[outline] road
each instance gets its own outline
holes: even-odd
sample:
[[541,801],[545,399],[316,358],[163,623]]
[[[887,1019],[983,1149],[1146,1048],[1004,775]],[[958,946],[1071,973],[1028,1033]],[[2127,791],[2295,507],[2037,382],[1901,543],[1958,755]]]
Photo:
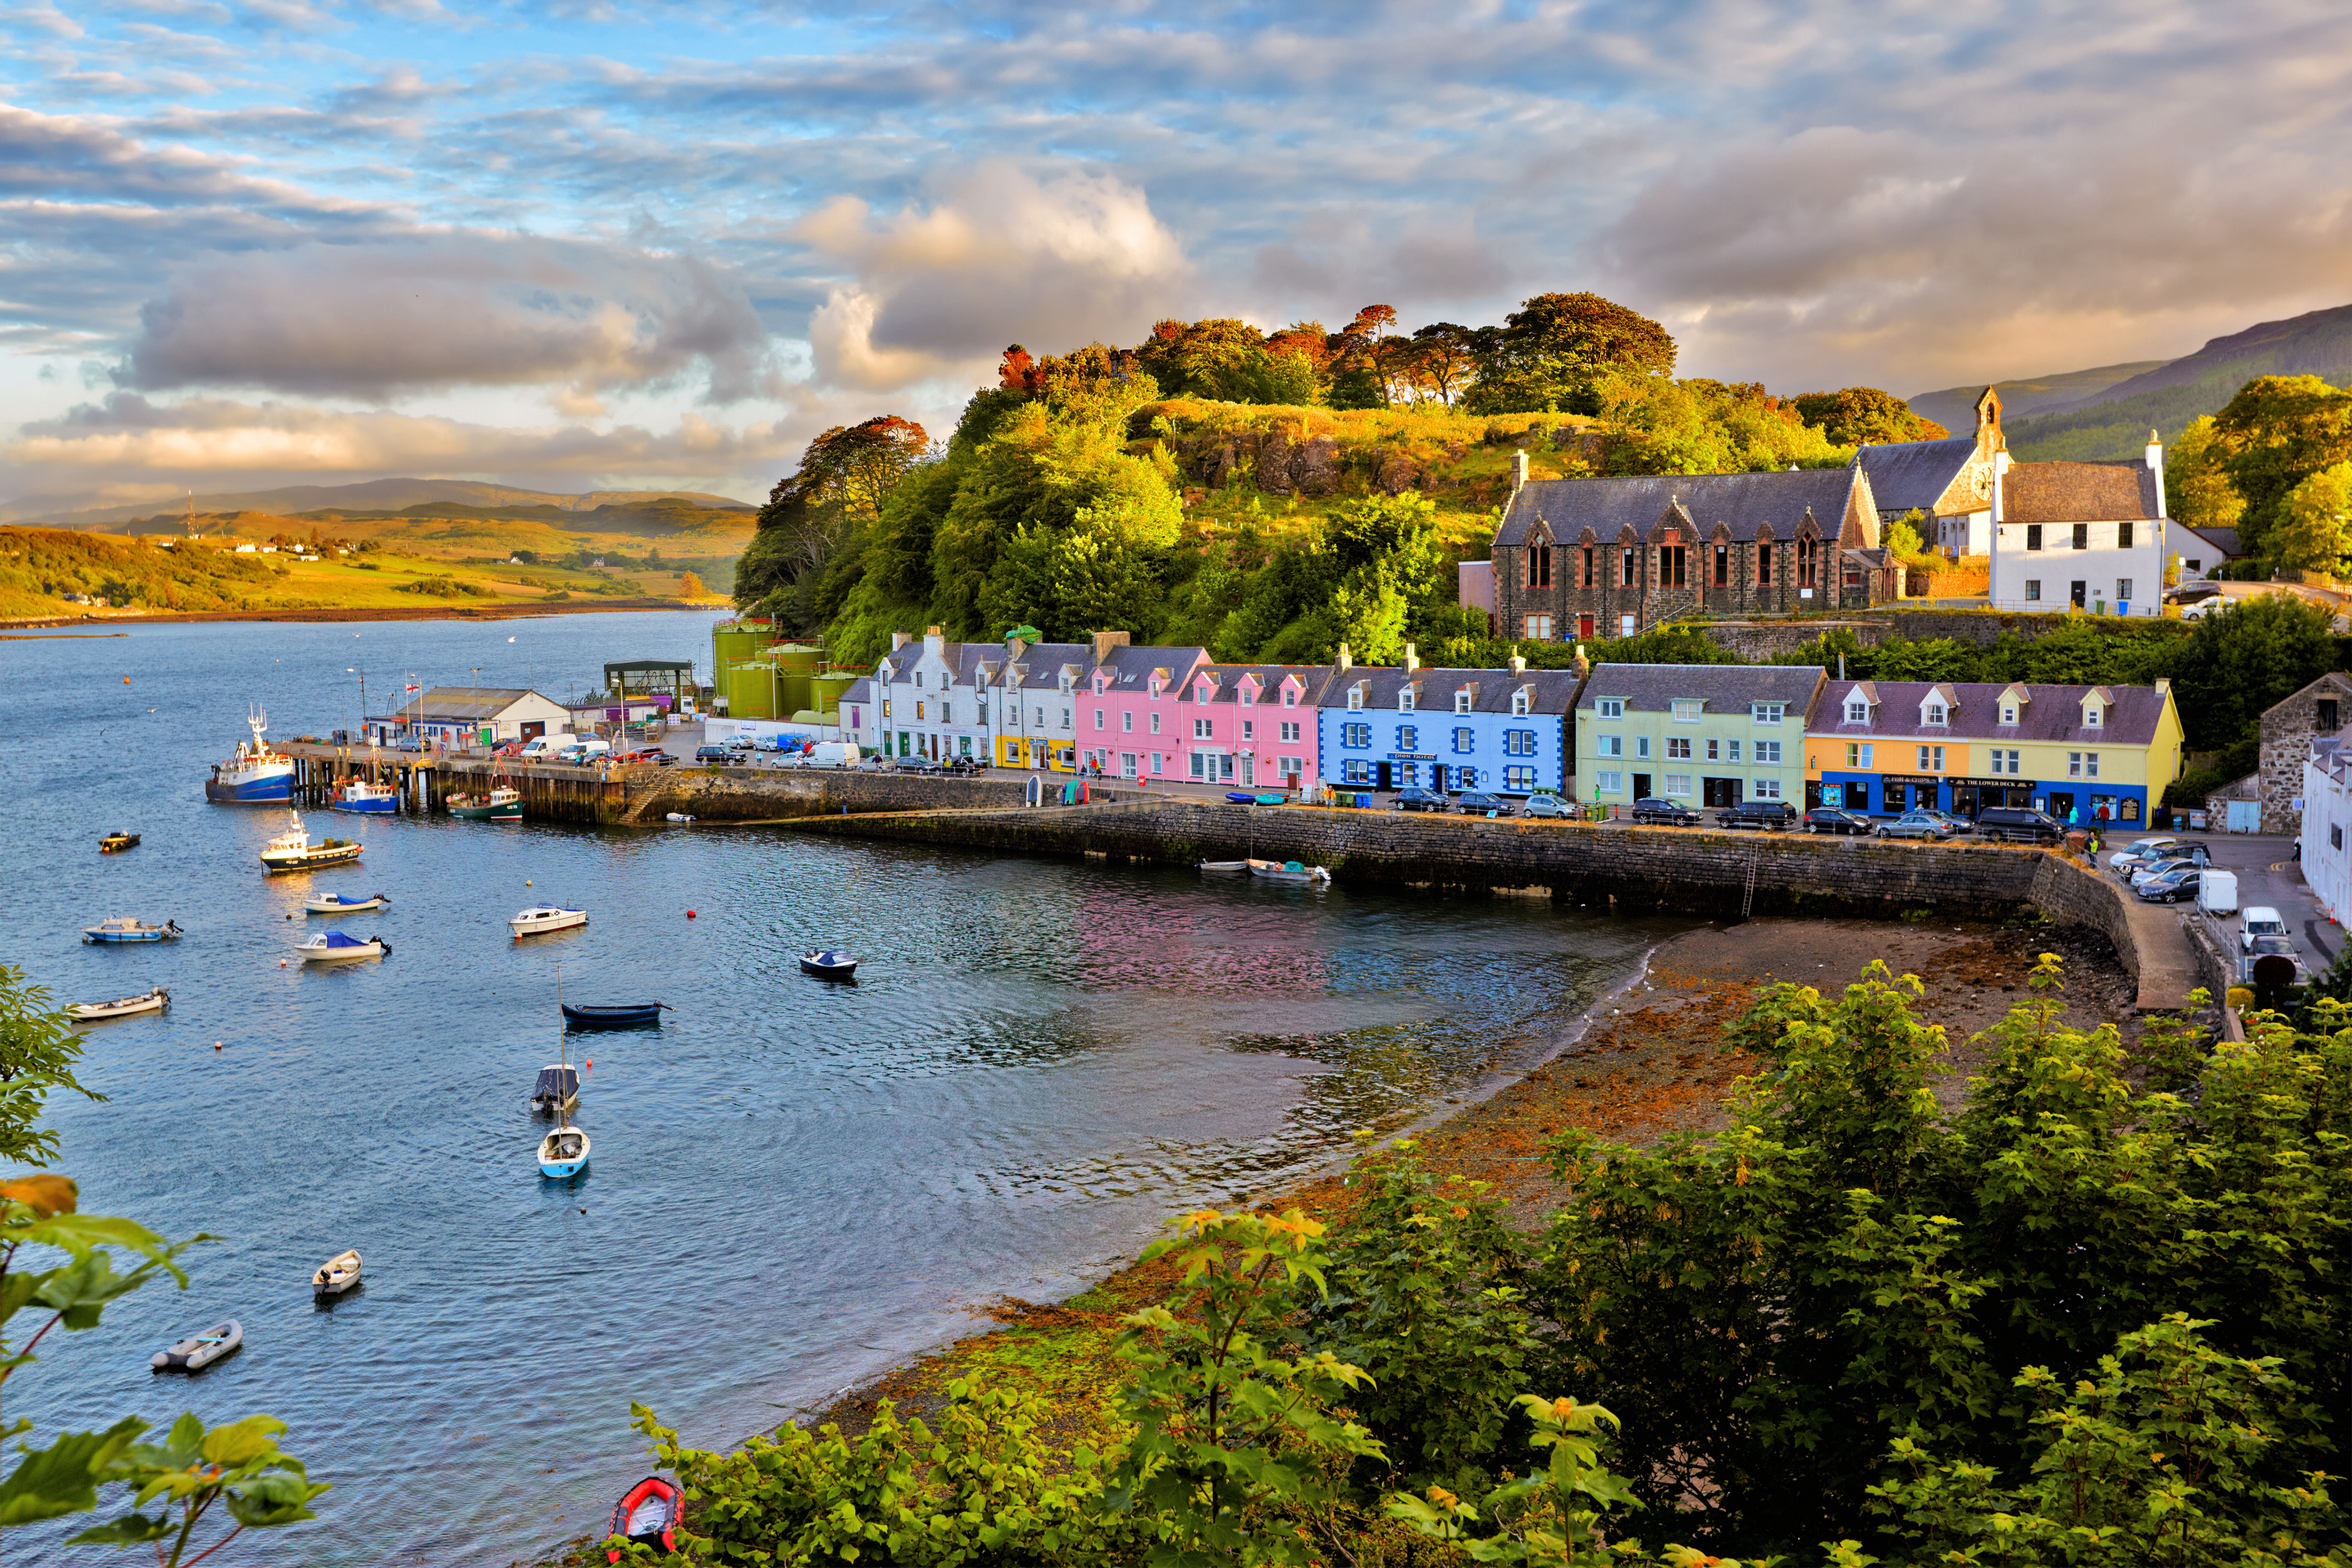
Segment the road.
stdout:
[[[2346,932],[2330,921],[2311,894],[2295,858],[2296,840],[2286,837],[2210,833],[2181,836],[2207,845],[2216,868],[2234,872],[2239,881],[2239,907],[2267,906],[2278,909],[2294,938],[2307,969],[2315,975],[2326,971],[2344,946]],[[2227,945],[2236,945],[2237,919],[2229,916],[2213,921]],[[2128,841],[2112,840],[2118,853]]]

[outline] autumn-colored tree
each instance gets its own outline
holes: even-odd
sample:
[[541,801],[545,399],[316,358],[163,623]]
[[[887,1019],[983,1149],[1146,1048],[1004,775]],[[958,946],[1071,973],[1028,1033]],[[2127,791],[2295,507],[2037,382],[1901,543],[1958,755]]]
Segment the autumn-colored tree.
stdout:
[[698,574],[689,571],[680,574],[678,592],[680,598],[694,599],[702,597],[706,592],[705,584]]
[[2352,458],[2352,392],[2333,386],[2316,375],[2260,376],[2245,384],[2214,419],[2214,438],[2225,453],[2221,463],[2246,508],[2239,527],[2249,552],[2268,557],[2264,535],[2279,519],[2286,496],[2311,475]]
[[2266,553],[2281,568],[2332,574],[2342,572],[2347,556],[2352,556],[2352,461],[2341,462],[2308,477],[2289,492],[2270,531]]
[[1831,442],[1840,446],[1899,443],[1948,438],[1949,432],[1943,425],[1912,413],[1906,402],[1877,388],[1857,385],[1837,391],[1800,395],[1791,401],[1805,422],[1822,429]]
[[1385,406],[1402,400],[1394,396],[1380,363],[1397,315],[1392,307],[1379,303],[1360,309],[1347,328],[1327,339],[1328,358],[1324,369],[1328,401],[1334,408],[1369,408]]
[[1383,368],[1390,379],[1391,402],[1434,401],[1450,407],[1461,399],[1477,373],[1478,331],[1458,324],[1440,321],[1420,327],[1407,339],[1388,339],[1383,344]]
[[930,439],[922,426],[898,416],[877,416],[854,426],[833,426],[811,441],[795,473],[777,482],[757,517],[755,535],[737,567],[735,602],[746,608],[760,605],[805,574],[822,568],[846,534],[877,520],[887,492],[929,456]]
[[1607,374],[1669,375],[1677,355],[1674,339],[1660,323],[1591,292],[1541,294],[1528,300],[1500,327],[1477,334],[1477,377],[1465,402],[1474,414],[1546,409],[1588,414],[1597,412],[1595,383]]
[[2224,465],[2228,451],[2219,438],[2213,416],[2203,416],[2192,421],[2174,441],[2165,457],[2164,481],[2168,515],[2193,528],[2235,529],[2244,513],[2246,504],[2234,487]]

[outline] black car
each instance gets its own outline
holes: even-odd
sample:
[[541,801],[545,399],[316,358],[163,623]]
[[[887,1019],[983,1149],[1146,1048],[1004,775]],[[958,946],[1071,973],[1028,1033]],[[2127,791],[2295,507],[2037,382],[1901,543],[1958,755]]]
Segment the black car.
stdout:
[[2064,826],[2046,813],[2021,807],[1989,807],[1979,814],[1975,827],[1979,834],[1996,840],[2013,840],[2054,845],[2063,838],[2067,830]]
[[1391,805],[1394,809],[1404,811],[1429,811],[1444,812],[1450,809],[1450,804],[1444,795],[1419,786],[1407,786],[1400,791]]
[[2201,868],[2185,865],[2179,868],[2155,878],[2135,889],[2137,894],[2143,901],[2170,903],[2197,899],[2201,886]]
[[1491,813],[1498,816],[1509,816],[1514,815],[1514,808],[1510,803],[1486,792],[1469,791],[1458,795],[1454,800],[1454,808],[1464,814],[1483,816]]
[[1804,814],[1802,820],[1803,828],[1806,833],[1829,833],[1843,835],[1866,835],[1871,833],[1875,826],[1866,815],[1843,808],[1824,806],[1812,809]]
[[1631,819],[1638,825],[1664,825],[1686,826],[1699,826],[1703,820],[1700,814],[1671,799],[1657,797],[1646,797],[1634,801],[1631,808]]
[[1786,828],[1796,820],[1797,814],[1793,805],[1787,802],[1756,800],[1740,802],[1717,812],[1715,821],[1717,826],[1727,828],[1753,828],[1768,831],[1779,831]]
[[733,765],[741,760],[739,754],[726,745],[705,745],[698,747],[695,754],[697,763],[724,765]]

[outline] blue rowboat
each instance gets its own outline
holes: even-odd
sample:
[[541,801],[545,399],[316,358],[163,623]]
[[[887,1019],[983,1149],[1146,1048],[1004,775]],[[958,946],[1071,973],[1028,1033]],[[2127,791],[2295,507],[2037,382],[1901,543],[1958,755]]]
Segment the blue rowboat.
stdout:
[[175,921],[169,921],[159,926],[127,917],[118,917],[103,921],[98,926],[84,929],[81,939],[85,944],[103,944],[164,942],[176,940],[182,933]]
[[658,1024],[660,1012],[669,1009],[663,1004],[653,1002],[645,1004],[605,1005],[560,1004],[562,1013],[568,1026],[573,1028],[607,1028],[637,1026]]

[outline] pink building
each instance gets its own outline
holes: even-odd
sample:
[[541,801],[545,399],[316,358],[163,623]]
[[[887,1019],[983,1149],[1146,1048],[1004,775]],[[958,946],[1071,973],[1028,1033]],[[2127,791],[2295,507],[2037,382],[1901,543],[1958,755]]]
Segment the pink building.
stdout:
[[1177,704],[1191,673],[1209,661],[1206,649],[1196,647],[1149,647],[1107,646],[1081,686],[1078,700],[1078,761],[1081,766],[1099,766],[1106,774],[1124,778],[1161,779],[1185,776]]
[[1202,664],[1190,672],[1177,706],[1185,780],[1247,788],[1318,788],[1317,708],[1332,676],[1333,667]]

